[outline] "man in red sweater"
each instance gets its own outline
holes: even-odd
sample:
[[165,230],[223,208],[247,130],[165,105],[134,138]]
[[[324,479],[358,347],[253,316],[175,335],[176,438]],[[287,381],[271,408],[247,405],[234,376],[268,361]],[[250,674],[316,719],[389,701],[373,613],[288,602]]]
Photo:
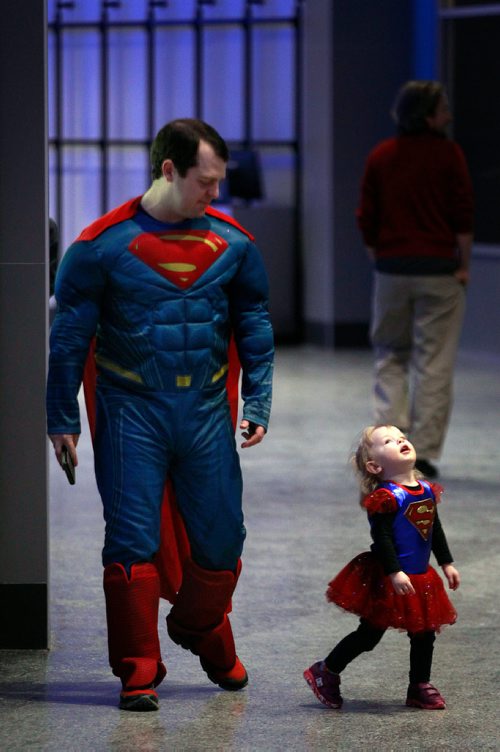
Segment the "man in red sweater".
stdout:
[[392,113],[399,135],[383,141],[369,153],[362,182],[360,205],[357,212],[358,221],[368,253],[375,267],[371,337],[375,355],[375,422],[396,425],[409,435],[417,451],[417,467],[429,478],[437,477],[437,468],[430,462],[440,456],[448,423],[452,400],[452,376],[463,317],[473,235],[473,202],[471,181],[462,149],[446,136],[445,129],[452,119],[443,85],[432,81],[409,81],[399,91]]

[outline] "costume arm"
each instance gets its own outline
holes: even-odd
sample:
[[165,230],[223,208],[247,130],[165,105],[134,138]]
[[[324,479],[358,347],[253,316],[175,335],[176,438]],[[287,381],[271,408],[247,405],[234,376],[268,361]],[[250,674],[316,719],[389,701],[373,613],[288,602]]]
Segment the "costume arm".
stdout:
[[58,308],[51,331],[48,381],[47,386],[48,434],[79,434],[81,430],[78,402],[78,394],[90,343],[96,332],[99,315],[101,295],[104,288],[105,277],[91,243],[76,242],[69,248],[62,261],[56,277],[55,292]]
[[268,308],[268,284],[267,277],[260,254],[255,245],[249,241],[241,264],[229,287],[230,314],[235,340],[242,369],[242,385],[241,392],[244,403],[242,418],[267,429],[271,407],[273,362],[274,354],[273,335]]

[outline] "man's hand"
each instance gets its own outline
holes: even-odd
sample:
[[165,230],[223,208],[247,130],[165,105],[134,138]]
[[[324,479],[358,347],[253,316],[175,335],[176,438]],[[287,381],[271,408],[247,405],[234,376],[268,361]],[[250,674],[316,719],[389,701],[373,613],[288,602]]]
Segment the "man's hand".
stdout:
[[76,468],[78,464],[78,459],[76,449],[79,438],[79,434],[49,434],[49,438],[54,447],[56,458],[61,466],[62,460],[62,452],[63,446],[67,447]]
[[245,419],[240,422],[240,428],[242,431],[242,435],[246,440],[241,444],[241,448],[245,448],[253,446],[261,442],[265,436],[266,430],[263,426],[258,425]]
[[468,269],[463,268],[459,268],[455,271],[454,275],[458,282],[464,286],[468,284],[470,277],[470,273]]

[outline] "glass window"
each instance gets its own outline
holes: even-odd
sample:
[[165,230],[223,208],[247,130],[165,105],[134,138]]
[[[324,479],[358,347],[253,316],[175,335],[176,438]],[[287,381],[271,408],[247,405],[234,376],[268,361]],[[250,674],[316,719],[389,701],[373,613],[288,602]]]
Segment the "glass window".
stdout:
[[108,18],[111,22],[122,21],[143,21],[146,16],[149,4],[148,0],[121,0],[114,6],[109,4],[106,10]]
[[49,216],[54,218],[58,216],[59,209],[58,204],[57,177],[57,172],[58,158],[56,149],[52,146],[49,147],[48,157],[49,175],[48,179],[49,185]]
[[253,136],[257,139],[294,139],[295,97],[294,41],[292,28],[285,25],[272,26],[256,28],[253,35],[253,65],[252,76],[253,98]]
[[195,81],[194,30],[190,27],[170,28],[159,28],[155,33],[154,92],[154,129],[155,133],[167,122],[175,118],[192,116],[195,110]]
[[62,100],[59,104],[62,108],[62,132],[60,136],[67,139],[72,138],[98,138],[101,131],[100,107],[101,101],[101,88],[100,71],[101,59],[100,36],[97,32],[93,31],[71,29],[63,31],[62,38]]
[[102,11],[102,0],[75,0],[72,4],[67,7],[61,7],[63,4],[58,0],[48,0],[48,18],[49,22],[53,22],[58,14],[60,20],[64,22],[96,21],[100,19]]
[[284,17],[293,17],[295,13],[295,7],[297,4],[297,0],[267,0],[261,5],[254,5],[252,8],[252,14],[255,18]]
[[228,19],[235,18],[240,19],[245,17],[245,0],[219,0],[212,6],[208,5],[203,7],[203,17],[206,19]]
[[147,74],[146,33],[142,29],[118,30],[113,29],[109,34],[109,45],[108,49],[109,59],[108,116],[109,129],[108,134],[110,138],[119,138],[124,139],[137,138],[142,139],[148,137],[148,78]]
[[155,6],[153,10],[154,18],[158,20],[181,21],[190,21],[196,18],[196,12],[197,0],[168,0],[164,7],[160,6]]
[[62,212],[61,246],[64,250],[80,233],[85,227],[102,214],[101,207],[101,180],[102,170],[101,155],[99,149],[95,147],[65,147],[62,151],[62,196],[59,211]]
[[[49,27],[49,101],[50,165],[50,208],[61,228],[62,244],[70,242],[87,224],[113,206],[144,190],[150,181],[148,143],[162,125],[177,117],[202,117],[217,128],[229,144],[244,151],[260,151],[264,200],[276,205],[293,206],[296,198],[295,120],[296,82],[296,29],[290,21],[298,14],[298,0],[274,0],[248,5],[247,0],[221,0],[200,7],[197,0],[168,0],[164,7],[151,5],[147,0],[124,0],[116,7],[105,7],[102,0],[75,0],[71,8],[58,8],[56,0],[48,0]],[[61,90],[57,89],[58,73],[61,78]],[[251,60],[251,71],[246,70],[247,60]]]
[[203,35],[203,112],[202,117],[211,124],[228,140],[237,140],[244,137],[244,120],[243,101],[245,97],[243,71],[243,32],[239,27],[223,26],[214,28],[206,28]]
[[108,177],[109,181],[107,206],[117,206],[129,199],[144,193],[150,184],[151,179],[148,148],[126,147],[113,147],[108,150]]

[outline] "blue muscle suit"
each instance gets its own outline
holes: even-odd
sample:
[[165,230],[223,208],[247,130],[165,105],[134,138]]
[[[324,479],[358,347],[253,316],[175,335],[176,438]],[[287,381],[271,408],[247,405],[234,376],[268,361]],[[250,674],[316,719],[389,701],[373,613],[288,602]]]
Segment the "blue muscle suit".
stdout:
[[[122,621],[131,617],[134,582],[141,591],[151,585],[152,601],[156,599],[157,577],[152,561],[160,545],[160,506],[167,476],[171,479],[191,550],[178,598],[169,618],[169,636],[198,655],[213,682],[218,668],[231,669],[234,648],[221,658],[229,639],[227,612],[237,578],[245,533],[241,501],[242,489],[241,473],[225,387],[230,336],[234,337],[242,370],[243,419],[267,427],[270,413],[273,358],[273,338],[267,304],[268,284],[262,260],[251,236],[229,218],[209,208],[202,217],[165,225],[141,210],[139,197],[117,208],[85,230],[64,256],[56,280],[57,313],[52,329],[47,401],[49,434],[73,434],[81,432],[77,397],[91,341],[96,338],[95,362],[97,367],[95,453],[95,471],[106,523],[103,557],[111,665],[126,686],[161,681],[165,672],[154,636],[141,657],[139,639],[122,645],[116,613]],[[189,613],[189,600],[195,598],[208,609],[205,617]],[[210,613],[214,592],[222,591],[219,611]],[[144,618],[149,625],[155,620],[147,607]],[[220,628],[222,649],[212,636]]]

